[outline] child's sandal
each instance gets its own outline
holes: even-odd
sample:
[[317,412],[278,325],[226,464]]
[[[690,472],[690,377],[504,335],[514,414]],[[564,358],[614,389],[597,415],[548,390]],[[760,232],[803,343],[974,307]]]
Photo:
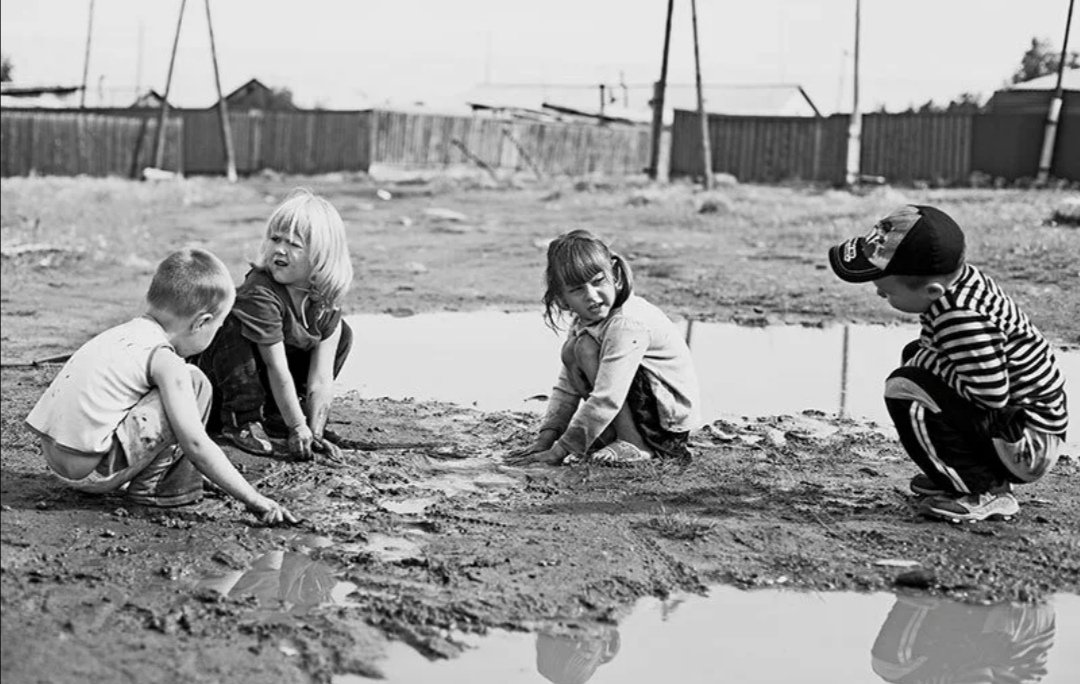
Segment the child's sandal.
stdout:
[[590,460],[597,465],[619,466],[632,464],[651,460],[652,456],[647,452],[643,451],[634,445],[623,440],[616,441],[591,454]]

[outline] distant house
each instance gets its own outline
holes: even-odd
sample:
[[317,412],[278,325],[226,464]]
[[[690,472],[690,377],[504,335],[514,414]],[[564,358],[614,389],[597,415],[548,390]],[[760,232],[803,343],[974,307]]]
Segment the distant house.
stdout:
[[[733,84],[729,85],[703,85],[704,108],[708,113],[739,116],[819,116],[820,112],[804,89],[798,84]],[[665,93],[665,107],[692,111],[697,110],[697,100],[696,87],[689,85],[671,85]]]
[[[601,88],[599,84],[566,86],[537,84],[518,85],[506,84],[484,84],[476,87],[461,97],[476,110],[504,112],[523,118],[542,112],[558,115],[625,122],[648,123],[652,118],[651,102],[653,95],[653,87],[612,85]],[[803,88],[796,84],[707,85],[703,87],[704,107],[709,113],[750,116],[816,116],[820,113]],[[673,109],[693,110],[697,110],[697,94],[694,85],[669,84],[665,92],[664,122],[671,123]]]
[[[1057,81],[1057,74],[1053,73],[1028,81],[1012,85],[1004,89],[996,91],[987,103],[988,110],[995,113],[1046,113]],[[1062,75],[1063,99],[1062,111],[1070,113],[1080,112],[1080,68],[1065,69]]]
[[0,87],[0,106],[15,108],[64,108],[77,107],[79,103],[74,96],[82,90],[82,86],[37,86],[17,85],[10,82],[1,82]]
[[163,101],[164,97],[155,90],[151,89],[137,98],[130,106],[131,109],[143,109],[147,108],[156,109],[160,108]]
[[224,99],[230,111],[245,112],[259,110],[292,110],[296,108],[288,91],[277,91],[267,86],[256,78],[253,78],[225,96]]

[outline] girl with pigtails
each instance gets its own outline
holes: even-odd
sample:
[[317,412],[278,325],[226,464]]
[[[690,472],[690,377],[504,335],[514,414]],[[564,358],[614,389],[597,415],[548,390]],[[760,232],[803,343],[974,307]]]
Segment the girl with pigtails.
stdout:
[[524,450],[507,457],[515,465],[556,464],[588,458],[593,463],[619,465],[655,459],[689,460],[688,437],[698,421],[698,384],[689,349],[677,327],[660,309],[633,293],[632,272],[627,262],[586,230],[573,230],[553,240],[547,250],[545,319],[555,331],[564,315],[570,316],[570,327],[561,352],[562,367],[535,442]]

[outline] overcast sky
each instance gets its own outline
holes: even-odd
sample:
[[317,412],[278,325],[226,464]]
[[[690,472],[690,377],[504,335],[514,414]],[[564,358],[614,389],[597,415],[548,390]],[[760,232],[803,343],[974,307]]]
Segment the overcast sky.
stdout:
[[[667,0],[210,0],[223,88],[226,93],[254,76],[270,86],[291,88],[303,105],[349,106],[365,96],[373,101],[449,103],[482,82],[513,83],[644,85],[657,80],[660,71]],[[1033,37],[1046,38],[1060,50],[1069,0],[862,0],[860,100],[865,111],[883,104],[895,111],[933,99],[945,103],[966,90],[987,97],[1007,80]],[[850,111],[856,0],[697,0],[703,81],[718,84],[792,83],[802,85],[823,112]],[[87,104],[129,105],[138,87],[163,90],[181,0],[94,0]],[[82,80],[90,0],[0,0],[0,48],[13,62],[16,82],[78,85]],[[170,99],[182,106],[207,106],[215,100],[204,0],[188,0]],[[691,84],[694,76],[689,0],[676,0],[668,81]],[[1080,48],[1080,27],[1074,19],[1071,49]],[[643,103],[648,97],[644,87],[634,95]]]

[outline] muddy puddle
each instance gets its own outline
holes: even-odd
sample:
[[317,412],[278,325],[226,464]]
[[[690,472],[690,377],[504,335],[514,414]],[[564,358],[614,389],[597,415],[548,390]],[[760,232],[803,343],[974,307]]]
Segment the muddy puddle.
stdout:
[[[591,683],[712,682],[796,682],[825,684],[871,682],[937,682],[1073,684],[1080,680],[1080,654],[1073,645],[1080,642],[1080,595],[1059,594],[1040,604],[969,605],[934,596],[880,593],[812,593],[776,590],[746,591],[720,585],[706,596],[688,595],[640,600],[617,624],[583,624],[537,625],[534,634],[495,630],[484,636],[458,634],[453,637],[465,647],[461,656],[448,660],[429,660],[402,642],[390,642],[378,666],[388,684],[434,682],[442,684]],[[332,569],[301,551],[274,550],[253,560],[248,568],[196,580],[195,589],[211,590],[234,599],[254,598],[263,612],[287,617],[349,604],[356,585],[339,580]],[[410,555],[398,553],[405,540],[373,535],[368,544],[383,549],[383,559],[393,563]],[[358,684],[374,680],[355,675],[336,675],[333,684]],[[330,540],[315,540],[311,547],[326,547]]]
[[[826,683],[895,682],[998,682],[1064,684],[1080,680],[1080,595],[1059,594],[1040,604],[969,605],[933,596],[880,593],[811,593],[777,590],[744,591],[719,585],[707,595],[641,600],[616,624],[537,624],[529,634],[495,630],[486,635],[452,635],[466,649],[458,658],[430,660],[400,641],[391,642],[378,666],[388,682],[490,683],[781,682]],[[540,411],[556,374],[561,337],[545,327],[537,314],[434,313],[404,318],[377,315],[351,316],[356,338],[350,360],[338,380],[340,391],[357,391],[363,397],[445,401],[486,410]],[[900,347],[918,334],[915,326],[753,327],[683,321],[702,382],[704,417],[779,415],[814,409],[889,424],[880,396],[883,379],[895,366]],[[400,518],[397,536],[371,534],[334,550],[370,554],[389,564],[423,557],[430,535],[407,524],[458,495],[512,497],[516,480],[491,467],[490,459],[466,457],[432,462],[415,481],[379,485],[378,507]],[[286,615],[348,606],[359,590],[333,569],[307,555],[331,540],[289,541],[289,551],[273,551],[251,561],[248,567],[197,581],[197,587],[235,598],[254,596],[260,607]],[[1071,388],[1080,384],[1080,354],[1073,350],[1059,355]],[[356,675],[336,675],[333,684],[356,684],[373,681]]]
[[[385,315],[355,315],[348,319],[355,332],[354,348],[337,382],[341,391],[356,390],[364,397],[447,401],[486,410],[542,410],[558,370],[561,336],[547,328],[537,313],[478,312],[425,314],[401,318]],[[845,325],[824,327],[784,326],[747,327],[734,324],[681,321],[701,380],[703,416],[710,421],[723,416],[781,415],[812,409],[889,424],[881,393],[885,377],[897,366],[901,347],[918,336],[918,326]],[[1069,388],[1080,386],[1080,351],[1057,351]]]
[[[461,637],[470,646],[458,659],[431,662],[403,644],[392,643],[380,667],[388,684],[432,682],[443,684],[588,683],[595,684],[754,682],[799,682],[803,684],[855,684],[873,682],[937,682],[1073,684],[1080,680],[1080,655],[1073,645],[1080,641],[1080,597],[1062,594],[1043,604],[966,605],[931,596],[839,593],[801,593],[767,590],[748,592],[718,586],[709,596],[643,600],[617,625],[560,626],[527,634],[496,631],[482,638]],[[374,681],[354,674],[333,677],[334,684],[358,684]]]
[[[398,319],[381,313],[349,317],[355,335],[353,350],[338,379],[338,391],[358,391],[361,397],[444,401],[494,411],[541,412],[558,372],[558,356],[563,337],[545,326],[539,314],[487,311],[428,313]],[[899,362],[901,348],[918,335],[918,325],[839,325],[820,327],[793,325],[750,326],[681,320],[701,382],[702,415],[707,422],[720,418],[786,415],[811,410],[874,421],[890,432],[891,424],[880,394],[885,380]],[[1069,389],[1080,387],[1080,349],[1055,350]],[[1073,434],[1066,447],[1080,449],[1080,439]]]

